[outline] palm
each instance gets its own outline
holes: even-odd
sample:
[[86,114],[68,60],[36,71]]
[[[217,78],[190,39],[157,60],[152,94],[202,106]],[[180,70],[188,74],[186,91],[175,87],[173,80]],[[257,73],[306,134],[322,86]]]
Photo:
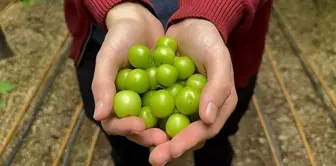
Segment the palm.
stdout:
[[[156,147],[152,152],[150,158],[151,162],[159,165],[178,157],[187,151],[196,148],[205,141],[213,137],[218,133],[233,110],[237,101],[236,91],[235,90],[232,65],[230,55],[220,34],[215,26],[211,23],[207,21],[198,19],[190,19],[174,25],[169,28],[166,35],[173,37],[177,41],[178,47],[178,53],[182,56],[190,56],[195,63],[199,72],[204,74],[208,77],[208,81],[202,92],[199,109],[199,113],[201,120],[194,122],[178,134],[171,140],[164,143]],[[210,104],[213,109],[208,109]],[[213,113],[210,115],[208,110]]]
[[[105,48],[114,52],[118,52],[118,57],[119,67],[122,68],[129,65],[127,57],[128,53],[128,49],[137,44],[141,44],[145,45],[150,48],[154,48],[156,42],[164,33],[163,27],[159,21],[155,20],[154,19],[151,23],[152,28],[153,26],[153,30],[146,27],[149,25],[144,25],[144,23],[140,23],[134,20],[130,20],[124,21],[122,20],[114,24],[116,25],[112,27],[107,34],[104,43],[106,45],[110,46]],[[107,51],[101,48],[100,52],[105,52]],[[114,43],[117,39],[118,43]]]
[[102,126],[107,133],[111,135],[116,135],[125,136],[137,143],[146,146],[151,146],[160,144],[167,141],[167,136],[162,130],[154,129],[145,130],[145,123],[139,118],[134,116],[119,119],[114,115],[112,106],[113,106],[114,95],[116,94],[115,79],[119,69],[129,66],[128,57],[128,51],[133,45],[140,44],[145,45],[150,48],[154,48],[156,41],[163,36],[164,32],[163,28],[160,22],[141,5],[134,3],[123,3],[113,8],[109,13],[106,19],[106,25],[108,29],[108,32],[100,49],[97,56],[94,77],[92,84],[92,90],[94,95],[95,105],[95,112],[94,117],[97,121],[101,121]]

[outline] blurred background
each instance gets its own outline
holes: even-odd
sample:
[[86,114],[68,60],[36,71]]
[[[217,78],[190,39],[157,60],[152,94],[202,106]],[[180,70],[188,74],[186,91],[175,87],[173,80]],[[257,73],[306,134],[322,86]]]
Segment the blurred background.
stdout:
[[[232,139],[236,154],[234,161],[235,166],[280,166],[284,165],[295,166],[329,166],[336,165],[336,52],[336,0],[276,0],[274,4],[263,62],[259,76],[256,90],[248,112],[241,122],[239,131]],[[39,165],[92,165],[97,166],[114,164],[110,157],[111,149],[103,133],[86,118],[82,109],[82,104],[73,62],[67,58],[71,39],[65,23],[63,9],[63,0],[42,1],[28,6],[25,1],[0,0],[0,134],[0,165],[34,166]],[[192,166],[194,164],[190,153],[170,165]]]

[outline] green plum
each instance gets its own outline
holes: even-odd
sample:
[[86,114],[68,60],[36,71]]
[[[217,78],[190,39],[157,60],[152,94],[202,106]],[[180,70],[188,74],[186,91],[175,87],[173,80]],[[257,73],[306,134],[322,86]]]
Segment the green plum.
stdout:
[[200,93],[200,91],[194,88],[188,87],[184,87],[177,95],[175,99],[176,101],[176,107],[179,111],[180,112],[186,115],[191,115],[197,112],[199,107]]
[[138,68],[145,69],[152,66],[153,60],[153,52],[147,47],[143,45],[138,44],[131,47],[128,52],[128,58],[130,63],[133,67]]
[[[168,119],[169,118],[162,118],[164,119],[160,119],[159,122],[159,128],[164,131],[166,131],[166,123]],[[177,109],[174,109],[173,114],[181,113],[177,110]]]
[[164,65],[159,66],[157,70],[156,76],[158,83],[166,87],[169,87],[173,85],[177,79],[178,77],[178,73],[176,69],[171,65],[167,64],[162,64]]
[[136,116],[139,114],[141,107],[141,99],[139,95],[135,92],[128,90],[122,90],[115,95],[113,103],[113,110],[117,117],[121,118],[131,116]]
[[133,71],[130,69],[123,69],[119,71],[116,77],[116,86],[118,90],[126,90],[125,83],[126,85],[126,79],[130,71]]
[[186,86],[189,87],[195,88],[201,91],[202,91],[205,85],[206,85],[207,79],[203,74],[192,74],[194,75],[190,76],[186,82]]
[[155,48],[161,47],[163,46],[170,47],[175,53],[177,49],[177,43],[172,37],[168,36],[164,36],[160,38],[157,42],[155,46]]
[[156,48],[156,50],[154,52],[154,61],[157,66],[159,66],[163,64],[169,64],[173,65],[175,60],[175,53],[171,48],[167,47],[158,47],[160,48]]
[[156,91],[154,90],[151,90],[147,91],[144,95],[143,93],[142,100],[142,106],[150,106],[151,99],[153,95]]
[[166,123],[166,131],[169,137],[170,136],[172,138],[175,136],[184,129],[190,124],[190,121],[187,116],[186,116],[182,114],[176,113],[178,114],[174,114],[169,117]]
[[151,89],[152,90],[157,88],[158,86],[158,82],[156,77],[157,67],[149,67],[151,68],[147,68],[146,70],[148,74],[149,78],[149,89]]
[[152,97],[151,100],[152,113],[158,118],[165,118],[172,114],[175,108],[175,104],[174,99],[167,90],[159,90],[155,92]]
[[173,66],[174,66],[178,72],[178,79],[182,80],[186,79],[192,75],[195,71],[195,65],[190,57],[186,56],[181,56],[183,57],[176,57],[175,61]]
[[157,123],[157,118],[152,114],[151,107],[147,106],[143,107],[142,107],[138,115],[138,117],[142,119],[145,123],[147,129],[149,128],[153,128]]
[[176,96],[183,88],[183,86],[182,85],[178,83],[174,83],[173,85],[167,88],[167,90],[173,97],[177,97]]
[[149,78],[148,74],[145,70],[141,69],[132,69],[134,70],[130,71],[126,79],[126,82],[125,86],[127,90],[131,90],[140,94],[145,92],[148,90],[149,86]]

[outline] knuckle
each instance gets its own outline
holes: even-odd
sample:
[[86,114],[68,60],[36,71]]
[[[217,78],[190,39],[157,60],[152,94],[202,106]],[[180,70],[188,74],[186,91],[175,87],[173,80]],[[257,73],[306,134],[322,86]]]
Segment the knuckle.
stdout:
[[221,84],[220,82],[218,89],[220,89],[220,90],[225,97],[229,96],[231,92],[231,86],[232,88],[231,84],[222,82]]
[[210,59],[208,60],[214,61],[220,58],[218,57],[221,56],[225,55],[224,50],[223,52],[224,45],[220,45],[216,43],[210,39],[209,39],[205,41],[204,42],[204,47],[207,48],[203,50],[205,50],[204,54],[206,54],[204,55]]
[[137,142],[137,140],[133,138],[135,136],[131,137],[133,136],[126,136],[126,137],[128,140],[136,143],[139,144],[139,142]]
[[234,92],[233,94],[232,92],[232,96],[233,100],[232,98],[234,105],[237,105],[238,101],[238,96],[236,92]]
[[231,88],[232,87],[230,83],[222,83],[220,88],[224,90],[225,91],[229,92],[230,94]]
[[96,78],[94,78],[91,85],[91,88],[93,92],[97,91],[98,83]]
[[220,132],[220,128],[218,127],[212,127],[210,130],[210,138],[214,137],[215,136]]
[[120,42],[111,42],[109,45],[109,52],[108,50],[109,54],[107,55],[111,56],[118,55],[114,53],[116,53],[119,52],[122,46],[121,45],[122,41],[123,43],[124,38],[119,39],[121,40]]
[[105,122],[102,122],[101,124],[104,131],[109,135],[114,135],[114,134],[110,129],[109,125]]
[[231,105],[236,106],[238,102],[238,96],[236,91],[235,88],[230,88],[232,89],[228,92],[230,92],[228,100],[231,100],[229,101]]
[[96,63],[98,64],[102,61],[106,61],[107,59],[112,58],[112,59],[117,57],[115,53],[120,52],[119,49],[120,51],[121,43],[119,42],[112,41],[114,42],[110,42],[106,43],[106,46],[108,47],[102,47],[99,51],[96,58]]

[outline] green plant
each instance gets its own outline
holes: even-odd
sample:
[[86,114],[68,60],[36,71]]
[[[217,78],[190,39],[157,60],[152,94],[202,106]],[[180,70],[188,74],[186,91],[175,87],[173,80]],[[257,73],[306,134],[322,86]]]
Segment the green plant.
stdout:
[[29,6],[37,2],[42,1],[40,0],[18,0],[21,2],[26,6]]
[[20,2],[22,2],[25,6],[29,6],[31,2],[30,0],[20,0]]
[[0,82],[0,108],[4,108],[5,107],[4,103],[1,99],[2,94],[4,94],[4,93],[9,91],[15,88],[15,85],[14,85],[10,83],[4,82]]

